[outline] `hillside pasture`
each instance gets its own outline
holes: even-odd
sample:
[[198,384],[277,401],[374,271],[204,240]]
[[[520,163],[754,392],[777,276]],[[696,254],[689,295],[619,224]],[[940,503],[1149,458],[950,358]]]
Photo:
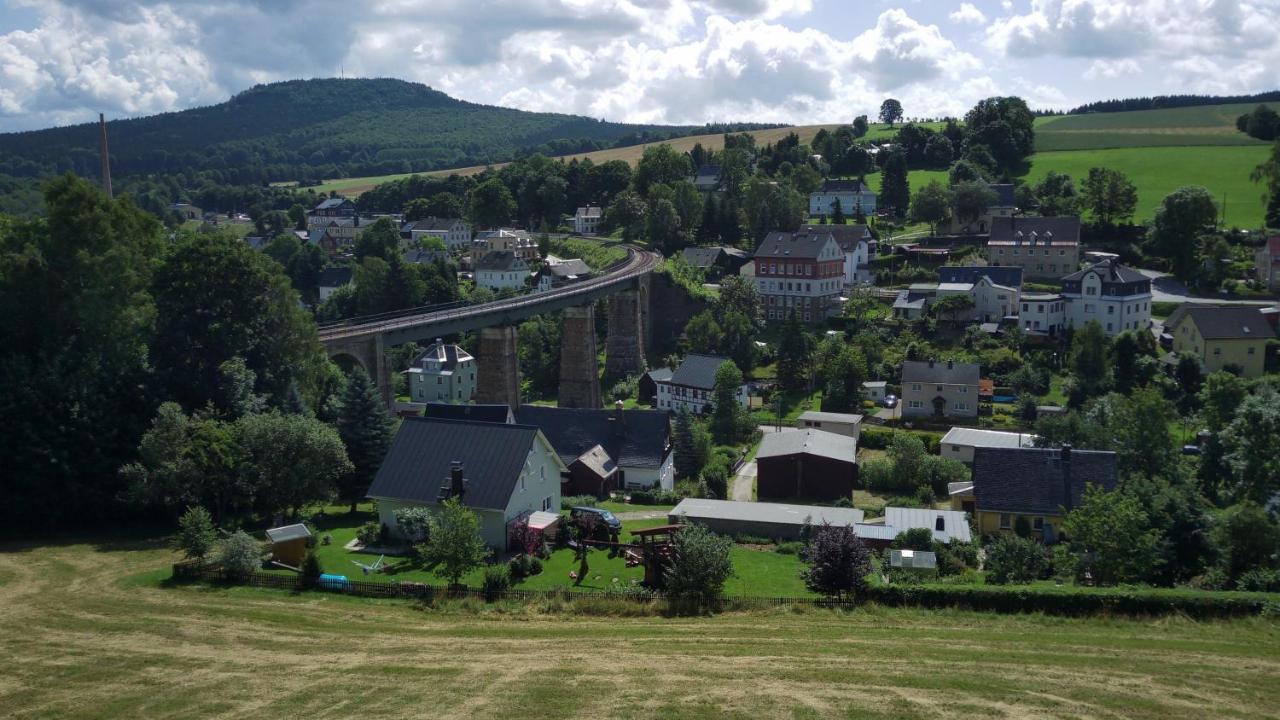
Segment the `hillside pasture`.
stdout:
[[1034,184],[1051,170],[1070,174],[1079,190],[1091,167],[1108,167],[1125,173],[1138,188],[1138,204],[1134,219],[1138,222],[1150,220],[1162,199],[1179,187],[1186,185],[1202,185],[1210,191],[1218,203],[1226,202],[1226,225],[1252,229],[1261,225],[1265,208],[1261,198],[1262,187],[1248,180],[1251,170],[1264,160],[1270,148],[1265,143],[1251,146],[1215,146],[1119,148],[1049,152],[1038,152],[1030,158],[1030,171],[1021,179]]
[[582,614],[553,600],[489,607],[472,600],[434,609],[406,601],[201,585],[168,586],[164,579],[176,555],[157,540],[0,546],[0,645],[7,667],[0,679],[0,705],[9,718],[185,717],[268,718],[288,717],[581,718],[961,718],[976,717],[1277,718],[1273,689],[1280,675],[1280,624],[1263,618],[1209,623],[1171,617],[1153,620],[1083,619],[868,607],[848,612],[782,609],[694,618],[636,617]]
[[1039,117],[1035,124],[1037,152],[1135,147],[1200,146],[1263,146],[1268,144],[1245,135],[1235,128],[1235,118],[1253,109],[1254,104],[1228,104],[1220,105],[1112,113],[1096,113],[1077,115]]

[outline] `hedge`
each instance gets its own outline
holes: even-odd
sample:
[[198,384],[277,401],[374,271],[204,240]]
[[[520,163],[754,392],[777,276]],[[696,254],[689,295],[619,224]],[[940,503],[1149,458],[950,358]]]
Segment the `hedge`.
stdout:
[[1008,613],[1037,612],[1054,615],[1083,616],[1106,614],[1149,616],[1183,614],[1196,619],[1226,618],[1261,614],[1269,602],[1259,598],[1210,596],[1186,594],[1158,594],[1150,591],[1113,589],[1107,590],[1058,592],[1035,588],[938,587],[932,586],[890,585],[867,588],[860,596],[860,600],[891,606],[908,606],[928,608],[947,608]]
[[936,433],[919,431],[896,430],[874,427],[864,427],[860,435],[859,446],[871,449],[887,449],[895,432],[916,435],[924,444],[927,452],[933,454],[939,454],[941,436]]

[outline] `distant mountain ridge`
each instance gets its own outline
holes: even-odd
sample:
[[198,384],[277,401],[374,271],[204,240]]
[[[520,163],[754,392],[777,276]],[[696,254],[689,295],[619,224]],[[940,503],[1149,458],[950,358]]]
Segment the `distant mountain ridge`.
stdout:
[[[114,174],[122,176],[158,174],[197,174],[219,182],[247,184],[281,180],[305,180],[396,172],[412,172],[505,161],[526,153],[561,154],[593,150],[716,130],[703,126],[669,126],[613,123],[575,115],[530,112],[466,102],[421,84],[392,79],[317,79],[286,81],[252,87],[219,104],[108,123]],[[69,171],[85,175],[97,175],[99,138],[95,122],[80,125],[0,135],[0,173],[20,177],[36,177]],[[744,124],[721,126],[726,130],[777,126]]]

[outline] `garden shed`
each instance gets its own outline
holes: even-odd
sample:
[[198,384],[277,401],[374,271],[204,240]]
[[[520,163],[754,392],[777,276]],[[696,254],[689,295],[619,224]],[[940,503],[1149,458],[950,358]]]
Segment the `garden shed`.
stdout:
[[265,530],[271,545],[273,560],[282,564],[297,568],[301,567],[307,551],[307,543],[312,534],[304,524],[298,523]]

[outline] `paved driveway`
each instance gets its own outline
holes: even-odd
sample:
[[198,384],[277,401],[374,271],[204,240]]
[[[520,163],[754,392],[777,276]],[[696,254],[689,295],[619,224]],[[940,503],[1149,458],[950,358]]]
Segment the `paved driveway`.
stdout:
[[1187,302],[1203,304],[1230,304],[1267,306],[1274,304],[1275,300],[1235,300],[1209,296],[1193,296],[1188,288],[1174,277],[1159,271],[1137,268],[1137,271],[1152,279],[1152,302],[1165,302],[1182,303]]
[[757,466],[754,459],[740,466],[738,473],[733,479],[730,491],[730,500],[748,502],[752,501],[753,492],[757,475]]

